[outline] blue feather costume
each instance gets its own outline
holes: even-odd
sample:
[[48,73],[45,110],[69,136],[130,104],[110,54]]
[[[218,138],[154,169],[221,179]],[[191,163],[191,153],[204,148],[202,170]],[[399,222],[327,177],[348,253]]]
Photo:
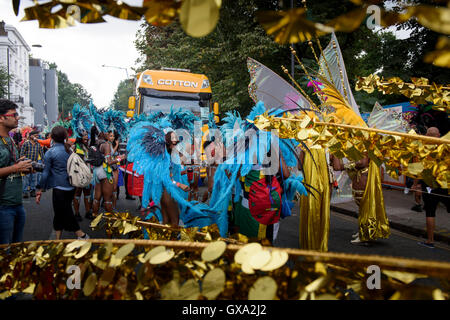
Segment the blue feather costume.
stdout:
[[[214,223],[218,225],[221,236],[226,237],[228,230],[228,207],[231,200],[236,202],[239,198],[241,186],[239,180],[239,176],[244,176],[248,174],[254,164],[259,162],[258,155],[262,148],[269,148],[263,151],[268,152],[272,141],[278,142],[287,166],[296,166],[298,161],[293,141],[282,139],[265,132],[259,131],[252,123],[255,117],[267,111],[263,103],[259,102],[253,109],[249,116],[247,121],[243,120],[237,112],[228,112],[223,120],[224,124],[218,128],[214,121],[212,113],[209,118],[210,129],[219,129],[224,137],[225,147],[233,152],[233,156],[227,149],[228,158],[225,163],[219,165],[215,174],[213,190],[210,201],[210,205],[194,201],[190,202],[186,200],[187,194],[175,185],[173,181],[188,184],[186,177],[181,175],[182,168],[179,162],[167,152],[165,144],[165,133],[178,129],[185,129],[191,134],[195,131],[195,121],[199,120],[192,112],[181,109],[177,111],[172,110],[168,115],[153,113],[149,115],[142,115],[131,121],[127,148],[129,161],[134,163],[133,169],[139,174],[144,176],[144,186],[142,204],[144,208],[152,199],[159,206],[164,189],[177,202],[180,208],[180,218],[184,223],[186,227],[201,227],[210,225]],[[301,176],[291,176],[285,183],[285,195],[288,200],[292,200],[296,192],[306,195],[306,190],[303,185]],[[257,161],[252,163],[251,158]],[[162,217],[157,215],[161,222]],[[258,142],[265,139],[262,144]],[[251,143],[246,143],[246,138]],[[233,200],[233,191],[235,195]]]
[[[259,131],[252,123],[255,117],[267,111],[262,102],[258,102],[247,118],[248,121],[243,120],[237,112],[228,112],[223,119],[224,124],[220,127],[227,151],[227,159],[224,163],[219,165],[214,176],[214,185],[210,203],[214,204],[211,209],[219,214],[218,223],[222,236],[225,236],[224,230],[228,230],[228,208],[231,201],[239,202],[242,188],[239,180],[239,176],[244,177],[251,171],[253,166],[264,161],[262,155],[266,154],[271,150],[272,142],[277,142],[287,166],[294,167],[298,165],[299,158],[295,149],[296,145],[294,141],[286,139],[281,139],[277,136],[270,133]],[[283,200],[284,203],[292,203],[294,197],[297,192],[303,195],[307,194],[306,189],[302,183],[303,175],[292,175],[284,181]],[[290,215],[291,206],[289,206],[288,215]],[[279,110],[273,110],[269,112],[276,112]]]
[[[178,204],[180,208],[180,218],[187,227],[203,227],[216,223],[217,215],[206,205],[201,203],[186,201],[187,193],[175,185],[174,182],[180,182],[184,184],[188,184],[187,177],[181,175],[182,168],[180,163],[176,156],[173,157],[167,152],[165,142],[165,133],[177,129],[184,129],[192,132],[194,129],[194,122],[199,120],[192,112],[181,110],[174,111],[162,117],[160,114],[151,114],[147,116],[142,116],[138,121],[134,121],[130,131],[127,147],[128,153],[128,160],[134,164],[133,169],[139,174],[144,176],[144,188],[142,196],[142,206],[146,207],[151,199],[158,206],[160,203],[163,191],[166,190],[170,195]],[[159,220],[162,220],[161,214],[157,214]],[[148,121],[149,118],[154,121]]]

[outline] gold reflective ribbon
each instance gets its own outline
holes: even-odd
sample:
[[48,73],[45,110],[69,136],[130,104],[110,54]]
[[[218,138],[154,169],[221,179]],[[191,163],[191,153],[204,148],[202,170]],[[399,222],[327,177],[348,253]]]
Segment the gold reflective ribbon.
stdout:
[[311,149],[313,160],[309,152],[305,152],[305,156],[303,165],[304,173],[304,182],[310,185],[318,191],[310,191],[315,195],[302,196],[300,199],[300,217],[299,236],[300,248],[305,249],[323,251],[328,251],[329,224],[330,220],[330,191],[327,162],[324,149]]
[[369,161],[369,169],[367,182],[364,194],[359,207],[359,216],[358,220],[359,224],[359,236],[361,241],[374,240],[378,238],[388,238],[390,234],[390,229],[388,220],[386,214],[384,203],[384,199],[381,184],[380,169],[373,161]]

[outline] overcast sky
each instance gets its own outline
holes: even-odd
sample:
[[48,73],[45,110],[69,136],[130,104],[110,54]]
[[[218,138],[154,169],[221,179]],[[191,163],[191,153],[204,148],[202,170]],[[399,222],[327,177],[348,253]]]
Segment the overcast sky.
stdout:
[[[79,24],[75,26],[61,29],[39,29],[37,21],[28,21],[20,22],[23,16],[23,9],[32,5],[32,0],[22,0],[20,4],[20,10],[18,18],[14,13],[11,0],[0,0],[0,20],[4,20],[6,24],[13,25],[21,34],[30,47],[35,44],[41,44],[42,48],[31,47],[33,57],[56,63],[61,71],[67,74],[69,79],[73,83],[80,83],[92,96],[96,107],[105,107],[109,106],[119,82],[126,78],[126,71],[122,69],[101,67],[104,65],[128,68],[128,74],[132,75],[131,67],[135,65],[138,54],[134,46],[137,31],[142,22],[123,20],[108,16],[104,17],[107,23],[89,24]],[[141,5],[143,0],[124,0],[127,4]]]

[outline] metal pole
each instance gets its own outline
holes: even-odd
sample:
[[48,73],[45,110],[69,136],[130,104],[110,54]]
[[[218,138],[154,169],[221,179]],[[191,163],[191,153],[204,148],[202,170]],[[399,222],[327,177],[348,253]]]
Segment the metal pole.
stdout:
[[8,78],[7,76],[8,86],[8,100],[10,100],[10,69],[9,64],[10,66],[9,59],[9,54],[10,56],[9,49],[9,45],[7,48],[7,70]]
[[[294,77],[294,67],[295,65],[294,60],[294,56],[292,52],[291,53],[291,74],[293,79]],[[294,2],[295,1],[291,0],[291,9],[295,8],[294,7]],[[294,45],[292,42],[291,44],[292,48]]]

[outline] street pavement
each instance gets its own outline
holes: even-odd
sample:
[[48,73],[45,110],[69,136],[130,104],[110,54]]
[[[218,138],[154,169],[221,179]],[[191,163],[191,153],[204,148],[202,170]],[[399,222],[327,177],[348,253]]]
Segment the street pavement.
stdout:
[[[385,203],[388,217],[391,222],[391,236],[387,239],[377,240],[369,246],[354,245],[350,243],[351,235],[356,232],[357,228],[356,208],[352,202],[335,205],[333,209],[344,210],[340,213],[332,210],[330,221],[329,252],[335,252],[374,255],[392,256],[428,260],[450,261],[450,245],[444,241],[435,243],[436,248],[431,249],[417,245],[417,241],[423,240],[418,233],[411,232],[415,229],[423,231],[425,224],[425,213],[419,213],[409,210],[414,203],[413,195],[404,195],[401,191],[384,189]],[[35,204],[34,198],[24,200],[24,206],[27,214],[27,218],[24,231],[24,241],[39,240],[45,240],[55,238],[52,230],[53,212],[51,201],[51,190],[43,194],[40,205]],[[299,222],[297,203],[293,210],[293,215],[282,220],[277,238],[274,245],[280,247],[299,248],[298,238]],[[127,211],[137,215],[138,200],[124,200],[125,196],[122,186],[121,194],[117,203],[117,210],[121,212]],[[439,207],[436,222],[437,230],[445,235],[445,230],[449,230],[449,215],[444,208]],[[92,231],[89,226],[90,220],[84,218],[80,225],[83,231],[87,232],[92,238],[106,238],[105,231]],[[68,239],[75,237],[73,233],[63,232],[63,238]],[[81,207],[82,216],[84,216],[84,203]]]
[[[411,208],[415,205],[414,196],[412,192],[405,194],[402,189],[384,187],[383,194],[385,202],[386,213],[391,227],[419,237],[426,237],[426,226],[425,211],[421,212],[412,211]],[[450,245],[450,214],[442,203],[439,203],[436,212],[436,227],[434,236],[435,240],[444,242]],[[331,206],[332,210],[348,215],[358,217],[358,208],[353,200],[345,203],[335,204]]]

